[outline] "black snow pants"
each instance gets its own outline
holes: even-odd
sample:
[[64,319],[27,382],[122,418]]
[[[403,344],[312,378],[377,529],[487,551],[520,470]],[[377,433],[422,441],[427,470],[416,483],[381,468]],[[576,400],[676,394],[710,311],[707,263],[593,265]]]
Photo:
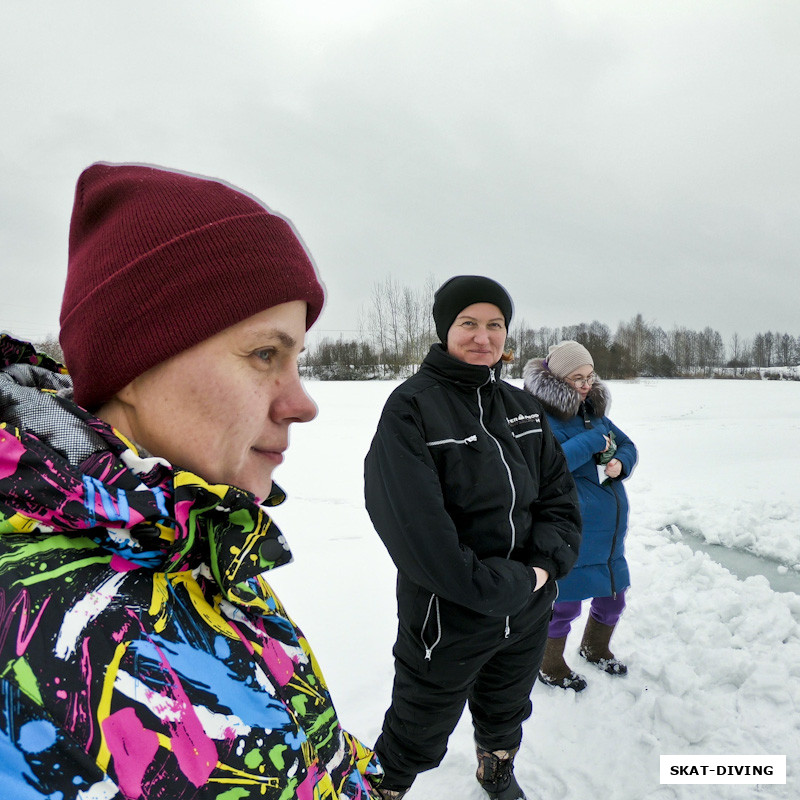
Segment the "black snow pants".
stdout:
[[[400,622],[394,650],[395,672],[391,705],[386,713],[382,731],[374,747],[387,776],[381,786],[391,789],[403,789],[411,786],[417,774],[438,766],[446,752],[448,739],[461,717],[465,703],[469,704],[477,744],[488,750],[504,750],[518,747],[522,737],[522,724],[532,713],[530,694],[542,661],[556,590],[554,582],[548,582],[533,598],[528,607],[510,618],[507,636],[504,619],[474,614],[460,607],[440,601],[440,617],[433,631],[428,623],[423,636],[421,630]],[[436,632],[441,637],[427,659],[423,641],[434,642]]]

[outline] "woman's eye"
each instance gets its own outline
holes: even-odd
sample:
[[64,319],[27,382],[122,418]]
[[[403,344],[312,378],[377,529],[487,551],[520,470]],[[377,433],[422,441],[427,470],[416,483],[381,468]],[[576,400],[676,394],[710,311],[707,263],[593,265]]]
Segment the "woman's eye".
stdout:
[[271,348],[264,349],[258,350],[252,354],[257,358],[262,361],[266,363],[270,362],[272,360],[275,351]]

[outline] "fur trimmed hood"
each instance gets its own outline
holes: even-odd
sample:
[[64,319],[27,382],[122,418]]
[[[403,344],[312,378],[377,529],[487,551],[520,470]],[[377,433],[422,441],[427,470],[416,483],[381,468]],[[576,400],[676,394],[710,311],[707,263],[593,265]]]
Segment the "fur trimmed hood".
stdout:
[[[548,413],[565,421],[578,414],[581,403],[579,392],[565,381],[552,374],[544,365],[544,359],[534,358],[527,362],[523,370],[524,388],[543,404]],[[606,385],[598,378],[592,386],[587,396],[587,404],[594,415],[602,417],[606,415],[610,406],[611,399]]]

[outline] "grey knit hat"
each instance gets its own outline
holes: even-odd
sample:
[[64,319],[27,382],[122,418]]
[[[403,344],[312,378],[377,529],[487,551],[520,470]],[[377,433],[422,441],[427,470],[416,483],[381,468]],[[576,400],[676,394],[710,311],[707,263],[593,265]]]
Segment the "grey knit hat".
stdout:
[[574,340],[566,340],[550,347],[545,363],[550,372],[557,377],[563,379],[579,367],[586,365],[594,366],[592,356],[584,346]]

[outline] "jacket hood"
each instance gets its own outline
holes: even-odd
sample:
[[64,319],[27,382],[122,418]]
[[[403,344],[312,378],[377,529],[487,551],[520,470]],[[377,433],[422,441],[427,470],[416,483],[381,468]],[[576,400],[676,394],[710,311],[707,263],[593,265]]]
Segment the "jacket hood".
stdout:
[[[579,412],[581,401],[579,392],[565,381],[552,374],[544,365],[544,359],[534,358],[527,362],[523,371],[524,388],[543,404],[547,413],[563,420],[568,420]],[[601,417],[607,415],[611,399],[606,385],[598,378],[592,386],[587,396],[586,402],[593,414]]]

